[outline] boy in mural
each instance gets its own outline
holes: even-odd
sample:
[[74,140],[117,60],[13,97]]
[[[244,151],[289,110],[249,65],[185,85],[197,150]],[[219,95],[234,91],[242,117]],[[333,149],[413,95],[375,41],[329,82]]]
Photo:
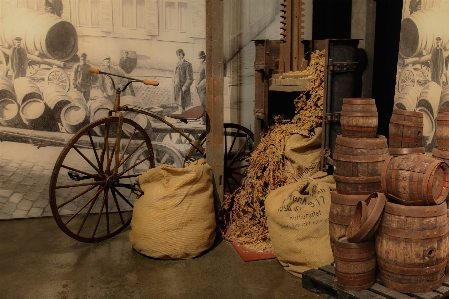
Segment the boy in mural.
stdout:
[[441,77],[443,73],[444,69],[444,57],[442,45],[442,40],[440,37],[436,37],[436,47],[432,50],[431,55],[430,62],[430,66],[431,80],[435,82],[439,85],[441,86]]
[[45,0],[45,5],[44,3],[45,11],[56,15],[59,17],[61,17],[63,12],[63,5],[62,0]]
[[[200,65],[198,69],[199,77],[197,81],[196,89],[198,94],[201,105],[205,108],[206,108],[206,56],[204,51],[200,51],[198,54],[198,59],[200,59]],[[205,114],[202,118],[201,123],[203,125],[206,123]]]
[[190,88],[193,82],[193,71],[191,63],[185,60],[185,52],[181,49],[176,50],[176,54],[179,60],[175,69],[173,78],[174,96],[174,101],[179,107],[181,111],[180,112],[184,112],[187,107],[191,104],[191,97]]
[[[119,67],[127,74],[129,74],[135,69],[137,60],[129,57],[129,52],[124,50],[123,55],[120,59],[119,63]],[[135,96],[135,94],[132,83],[128,87],[132,96]]]
[[77,90],[82,93],[87,103],[90,99],[90,93],[93,85],[97,80],[97,75],[89,72],[87,68],[91,67],[87,62],[87,54],[83,53],[80,56],[80,63],[76,64],[72,69],[71,82],[73,87]]
[[20,77],[25,77],[28,65],[27,53],[26,51],[21,45],[22,38],[18,37],[17,36],[14,40],[15,42],[15,46],[11,49],[10,62],[10,66],[13,73],[13,79],[16,79]]
[[[99,79],[99,83],[100,89],[104,97],[108,98],[113,104],[115,99],[115,91],[112,85],[110,78],[102,74]],[[118,67],[112,66],[110,57],[106,57],[103,61],[104,67],[100,70],[102,71],[116,75],[125,76],[124,72]],[[113,80],[114,80],[115,88],[121,88],[127,83],[126,79],[121,78],[112,76]]]

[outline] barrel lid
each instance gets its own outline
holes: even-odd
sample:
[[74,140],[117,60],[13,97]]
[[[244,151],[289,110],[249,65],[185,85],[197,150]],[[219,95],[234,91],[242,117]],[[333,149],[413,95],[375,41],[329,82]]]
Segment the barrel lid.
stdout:
[[348,227],[347,226],[346,234],[348,241],[356,243],[366,241],[370,239],[373,235],[377,229],[380,223],[382,214],[386,203],[386,198],[383,193],[375,192],[370,195],[364,200],[360,201],[357,205]]

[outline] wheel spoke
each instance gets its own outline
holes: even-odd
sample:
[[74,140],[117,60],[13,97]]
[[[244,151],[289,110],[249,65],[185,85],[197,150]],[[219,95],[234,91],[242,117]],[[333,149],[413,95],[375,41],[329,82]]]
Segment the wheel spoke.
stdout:
[[93,185],[95,186],[103,184],[105,184],[105,181],[96,181],[94,182],[89,182],[77,184],[68,185],[64,185],[56,186],[55,189],[71,188],[74,187],[89,186]]
[[120,207],[118,203],[118,200],[117,200],[114,188],[111,188],[111,192],[113,196],[113,198],[117,208],[121,221],[122,225],[123,224],[125,223],[123,219],[122,213],[120,209]]
[[[123,165],[138,149],[145,143],[145,140],[143,140],[128,156],[121,162],[120,163],[118,166],[119,167]],[[149,155],[150,157],[150,154]]]
[[228,165],[232,165],[237,157],[240,157],[240,154],[244,149],[245,148],[248,141],[250,137],[248,136],[247,136],[244,143],[242,145],[239,149],[235,155],[229,163]]
[[90,206],[87,212],[84,216],[83,220],[77,232],[78,237],[84,225],[87,220],[88,216],[89,216],[92,209],[96,201],[96,200],[101,192],[101,191],[96,194],[95,199],[92,201]]
[[90,130],[87,132],[89,137],[90,141],[95,157],[97,161],[98,166],[101,170],[102,166],[99,159],[94,143],[91,135]]
[[90,177],[93,178],[95,177],[95,174],[93,174],[79,170],[65,165],[61,165],[62,168],[66,168],[66,169],[74,171],[78,173],[85,174],[85,175]]
[[[106,202],[107,204],[108,192],[108,188],[105,188],[103,198],[101,207],[99,212],[94,230],[92,234],[92,238],[94,238],[99,225],[105,204]],[[108,235],[109,233],[109,219],[107,214],[107,225]]]
[[169,156],[167,153],[165,153],[160,162],[160,164],[163,164],[168,160]]
[[125,179],[126,178],[130,178],[137,177],[141,175],[141,173],[136,174],[130,175],[122,176],[119,178]]
[[99,195],[105,188],[105,186],[103,186],[99,188],[95,194],[80,207],[76,210],[76,211],[65,223],[66,225],[72,220],[90,203],[92,203],[87,215],[89,214],[92,207]]
[[74,149],[83,157],[85,161],[89,163],[97,172],[97,173],[102,174],[102,173],[88,158],[74,145],[73,144],[73,149]]
[[125,198],[127,197],[124,197],[118,189],[114,187],[112,187],[121,198],[132,207],[133,207],[133,205],[130,201]]
[[90,191],[96,187],[97,186],[93,185],[74,197],[73,197],[67,201],[62,204],[57,206],[58,209],[62,208],[62,207],[76,199],[81,196],[85,194]]
[[122,171],[119,175],[118,173],[118,177],[121,177],[122,175],[130,170],[135,167],[139,165],[150,158],[152,157],[149,156],[147,157],[146,157],[138,162],[137,162],[133,165],[129,167],[126,170]]
[[[125,147],[119,159],[119,162],[121,163],[122,160],[129,146],[136,131],[136,128],[134,128],[134,130],[130,137],[129,138],[128,142]],[[118,164],[120,165],[122,164],[120,164]]]

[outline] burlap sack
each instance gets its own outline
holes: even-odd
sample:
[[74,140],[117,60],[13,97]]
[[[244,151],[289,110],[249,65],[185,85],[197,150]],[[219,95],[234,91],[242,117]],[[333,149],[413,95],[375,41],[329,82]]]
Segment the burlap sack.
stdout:
[[133,248],[140,253],[151,257],[165,259],[188,259],[197,256],[212,246],[214,242],[216,225],[214,207],[212,179],[209,174],[211,169],[203,158],[184,168],[177,168],[171,165],[163,165],[149,170],[137,178],[144,195],[135,202],[129,237]]
[[334,178],[323,172],[318,172],[312,176],[295,183],[284,186],[275,190],[269,194],[265,201],[268,229],[274,253],[283,267],[292,274],[300,277],[303,271],[329,264],[333,261],[333,254],[330,246],[329,227],[328,221],[331,201],[331,191],[336,188]]
[[314,134],[310,136],[302,134],[295,134],[291,136],[286,140],[285,151],[285,155],[287,159],[286,168],[286,173],[291,176],[297,179],[308,177],[319,171],[321,155],[322,133],[322,128],[320,127],[315,128]]

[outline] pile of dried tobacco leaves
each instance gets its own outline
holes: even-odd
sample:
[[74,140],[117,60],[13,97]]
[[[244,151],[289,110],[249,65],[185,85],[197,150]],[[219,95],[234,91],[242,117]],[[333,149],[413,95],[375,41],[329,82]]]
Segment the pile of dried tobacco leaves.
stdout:
[[273,124],[252,154],[244,183],[232,194],[226,197],[222,206],[223,221],[221,229],[224,237],[229,241],[234,241],[254,250],[267,251],[272,247],[268,234],[267,220],[265,215],[264,200],[270,192],[284,185],[295,182],[298,178],[289,175],[284,171],[286,160],[284,153],[284,149],[287,138],[291,135],[298,133],[309,136],[313,134],[315,128],[322,125],[324,97],[325,56],[323,50],[312,53],[309,65],[305,71],[296,74],[310,74],[311,80],[308,84],[307,89],[295,100],[296,112],[295,117],[290,121],[286,121],[279,117],[275,118]]

